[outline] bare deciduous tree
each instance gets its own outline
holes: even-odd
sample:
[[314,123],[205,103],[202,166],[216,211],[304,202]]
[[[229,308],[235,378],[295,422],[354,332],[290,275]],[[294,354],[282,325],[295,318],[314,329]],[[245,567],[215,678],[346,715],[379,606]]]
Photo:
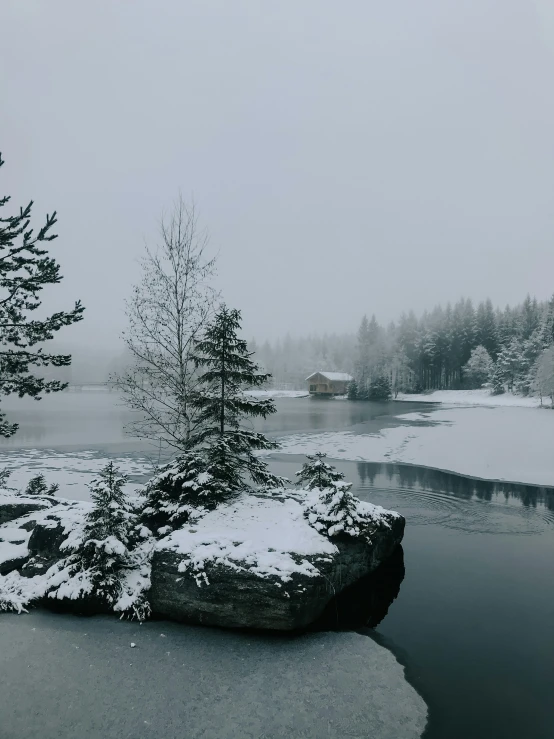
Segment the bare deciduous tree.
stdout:
[[179,450],[187,449],[199,422],[199,412],[190,405],[190,398],[197,383],[197,374],[191,358],[193,343],[208,320],[217,295],[209,283],[215,272],[215,259],[207,256],[208,235],[199,226],[194,204],[188,206],[180,195],[168,217],[162,217],[160,228],[160,242],[155,252],[148,248],[141,262],[142,276],[126,306],[129,327],[123,336],[133,362],[124,372],[111,376],[111,382],[120,391],[127,406],[136,412],[136,418],[126,430],[138,437],[157,441]]

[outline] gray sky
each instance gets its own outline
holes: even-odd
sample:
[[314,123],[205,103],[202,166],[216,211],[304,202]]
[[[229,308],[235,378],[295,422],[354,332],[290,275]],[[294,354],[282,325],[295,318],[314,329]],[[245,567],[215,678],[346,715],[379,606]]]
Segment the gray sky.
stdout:
[[10,193],[15,204],[34,198],[36,217],[57,208],[59,238],[52,246],[66,280],[51,292],[52,308],[81,297],[87,308],[86,321],[64,333],[68,339],[113,345],[124,324],[123,301],[138,273],[136,263],[146,238],[152,244],[161,210],[169,206],[179,190],[194,195],[214,250],[220,250],[219,281],[228,304],[242,309],[246,334],[260,338],[327,330],[354,331],[364,311],[387,321],[412,308],[418,312],[464,295],[479,301],[489,295],[495,303],[518,302],[529,291],[544,300],[554,291],[554,4],[549,0],[409,0],[342,2],[322,0],[237,1],[182,0],[3,0],[0,7],[0,100],[0,147],[7,162],[0,175],[0,193]]

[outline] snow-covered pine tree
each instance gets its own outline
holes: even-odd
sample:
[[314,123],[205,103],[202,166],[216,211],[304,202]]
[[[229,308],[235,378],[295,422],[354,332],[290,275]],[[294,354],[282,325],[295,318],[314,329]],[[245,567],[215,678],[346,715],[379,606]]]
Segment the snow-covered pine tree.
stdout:
[[543,396],[550,397],[552,407],[554,408],[554,344],[542,352],[537,361],[534,368],[534,375],[531,388],[541,396],[541,405]]
[[347,392],[347,396],[349,400],[357,400],[358,398],[358,387],[355,379],[349,383]]
[[126,476],[122,476],[116,466],[111,461],[88,486],[90,491],[93,507],[86,517],[82,541],[71,558],[74,571],[78,570],[87,571],[92,585],[91,595],[96,596],[109,605],[114,605],[121,593],[121,573],[128,562],[129,552],[128,548],[132,517],[130,506],[123,488],[127,480]]
[[386,376],[380,375],[373,380],[370,384],[368,392],[368,400],[388,400],[392,396],[390,381]]
[[44,474],[40,473],[30,479],[23,493],[24,496],[45,495],[54,496],[59,489],[59,485],[55,483],[48,486]]
[[298,480],[298,484],[309,490],[321,490],[331,487],[336,483],[340,482],[344,479],[344,475],[336,470],[336,468],[324,461],[327,455],[322,452],[318,452],[313,455],[306,455],[308,460],[296,474]]
[[264,460],[255,456],[254,451],[275,449],[278,445],[263,434],[244,427],[243,420],[250,418],[265,418],[276,411],[273,399],[258,399],[245,395],[245,390],[262,386],[270,379],[270,375],[262,373],[252,359],[246,341],[237,337],[241,324],[241,312],[222,305],[200,339],[195,344],[194,362],[201,372],[198,379],[199,388],[191,398],[191,405],[199,411],[200,430],[195,437],[196,444],[201,445],[206,464],[206,472],[217,499],[250,487],[251,482],[266,487],[282,486],[284,480],[271,474]]
[[484,346],[480,345],[472,350],[470,358],[462,369],[465,384],[470,388],[481,388],[483,385],[491,380],[494,367],[493,362],[488,352]]
[[506,386],[511,393],[516,383],[521,374],[524,365],[523,361],[521,341],[515,337],[508,345],[503,348],[499,355],[496,363],[493,381]]
[[368,538],[368,517],[359,511],[360,502],[350,491],[352,484],[344,481],[344,475],[336,470],[333,466],[325,462],[326,454],[319,452],[313,455],[307,455],[308,460],[297,473],[298,483],[306,489],[317,493],[316,497],[309,500],[305,510],[305,514],[309,522],[318,532],[330,537],[346,534],[355,537],[363,537]]
[[529,338],[523,344],[523,348],[521,354],[521,366],[519,375],[516,381],[516,387],[517,391],[525,395],[532,391],[537,367],[537,363],[541,356],[543,351],[548,348],[549,343],[546,325],[544,321],[533,332]]
[[[49,380],[31,373],[30,368],[63,367],[71,364],[71,355],[48,354],[36,346],[52,339],[57,331],[82,319],[84,309],[78,301],[70,312],[60,311],[39,319],[35,312],[41,305],[40,292],[45,286],[57,284],[62,280],[59,266],[42,245],[57,238],[51,231],[56,222],[56,213],[46,217],[46,222],[36,234],[30,226],[32,201],[13,216],[0,217],[0,395],[16,394],[20,397],[28,396],[39,399],[42,394],[61,391],[67,386],[57,380]],[[11,437],[17,430],[19,424],[6,422],[4,414],[0,413],[0,436]],[[11,198],[0,196],[0,208],[6,206]],[[0,169],[4,163],[0,154]]]
[[183,454],[162,468],[147,484],[145,504],[141,512],[141,522],[158,535],[164,535],[183,526],[194,514],[212,506],[217,501],[225,496],[222,482],[212,477],[207,471],[207,460],[201,452],[191,451]]

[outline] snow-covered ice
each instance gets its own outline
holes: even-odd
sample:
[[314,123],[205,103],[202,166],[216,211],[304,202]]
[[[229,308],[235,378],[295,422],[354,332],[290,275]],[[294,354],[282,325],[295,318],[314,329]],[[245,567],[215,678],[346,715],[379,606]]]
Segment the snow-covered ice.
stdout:
[[8,468],[11,472],[7,484],[20,490],[24,489],[31,478],[40,473],[44,474],[48,484],[56,483],[60,486],[57,496],[65,498],[87,500],[90,496],[87,485],[111,460],[119,468],[121,473],[129,476],[129,481],[125,487],[127,494],[133,494],[141,484],[133,481],[153,474],[155,464],[145,457],[108,457],[99,455],[91,451],[73,452],[69,453],[46,449],[27,449],[25,450],[12,450],[0,453],[0,470]]
[[396,417],[403,425],[385,429],[375,434],[358,434],[346,432],[335,432],[307,435],[295,435],[280,440],[280,452],[292,454],[312,454],[318,451],[326,452],[330,458],[359,461],[380,462],[402,462],[426,466],[481,478],[554,486],[554,410],[514,407],[452,407],[447,409],[431,410],[427,413],[410,413]]
[[[539,397],[517,395],[509,392],[498,395],[492,395],[488,389],[476,389],[474,390],[437,390],[429,393],[415,394],[399,394],[396,400],[401,401],[437,403],[449,405],[502,407],[506,406],[513,407],[528,407],[535,408],[541,406]],[[543,400],[544,405],[548,405],[549,398]]]

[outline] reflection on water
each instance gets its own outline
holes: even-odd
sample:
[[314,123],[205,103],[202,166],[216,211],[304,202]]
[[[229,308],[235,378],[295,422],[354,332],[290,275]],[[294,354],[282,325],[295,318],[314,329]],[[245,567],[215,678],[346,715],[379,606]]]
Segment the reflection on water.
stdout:
[[379,566],[376,570],[344,590],[328,604],[325,610],[318,620],[311,625],[310,630],[349,630],[367,627],[374,628],[385,618],[392,603],[398,597],[401,584],[405,574],[403,547],[398,546],[392,556],[385,562]]
[[554,524],[554,488],[482,480],[413,465],[357,462],[356,467],[359,480],[355,486],[356,494],[363,499],[398,510],[404,514],[411,525],[426,525],[433,524],[466,532],[498,534],[534,534],[550,529]]
[[[470,500],[474,497],[481,500],[490,501],[502,498],[507,502],[514,500],[526,506],[542,506],[554,511],[554,488],[534,485],[518,484],[485,480],[408,464],[401,464],[357,462],[357,469],[362,487],[398,487],[411,490],[430,491],[450,494],[456,497]],[[390,485],[382,485],[385,476]]]
[[[13,438],[0,440],[0,448],[14,449],[32,446],[38,447],[91,449],[99,447],[106,452],[121,451],[122,445],[129,451],[143,451],[151,446],[125,434],[125,427],[136,417],[125,406],[118,394],[102,388],[81,392],[64,392],[45,396],[40,402],[30,398],[19,399],[10,396],[2,400],[2,408],[11,420],[21,425],[17,433]],[[400,424],[395,415],[418,409],[429,410],[429,404],[409,404],[398,402],[355,403],[306,397],[302,398],[276,398],[277,413],[265,419],[257,419],[252,423],[255,429],[273,436],[304,432],[358,429],[367,433],[376,432],[385,426]]]

